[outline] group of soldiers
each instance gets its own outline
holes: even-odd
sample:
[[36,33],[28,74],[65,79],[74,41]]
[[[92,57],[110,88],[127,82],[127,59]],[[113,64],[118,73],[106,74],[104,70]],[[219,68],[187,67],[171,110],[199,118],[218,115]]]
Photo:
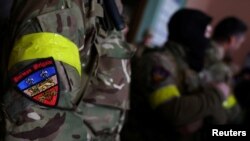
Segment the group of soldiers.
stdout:
[[[5,34],[1,50],[1,57],[2,67],[1,72],[3,92],[1,96],[1,128],[5,127],[1,134],[1,140],[10,141],[21,141],[25,140],[40,141],[44,140],[53,141],[124,141],[199,140],[203,137],[202,130],[206,125],[215,124],[222,124],[241,123],[242,112],[233,93],[233,68],[230,63],[224,60],[227,53],[226,49],[240,46],[244,40],[244,36],[247,29],[243,22],[236,18],[228,18],[214,29],[219,33],[214,32],[211,43],[211,17],[201,11],[190,9],[181,9],[172,16],[168,25],[169,39],[161,49],[137,50],[125,41],[126,24],[122,18],[123,7],[120,0],[14,0],[11,11],[10,17],[6,25]],[[54,84],[36,93],[28,92],[31,88],[44,85],[47,80],[52,80]],[[132,78],[130,71],[132,67]],[[233,32],[223,32],[224,30]]]
[[139,47],[146,48],[134,57],[136,61],[132,63],[131,103],[131,109],[128,115],[128,121],[124,128],[124,136],[129,135],[125,141],[151,141],[155,140],[160,141],[172,140],[174,141],[205,140],[211,134],[207,131],[211,125],[223,125],[228,124],[241,125],[245,123],[244,112],[234,93],[235,80],[233,76],[237,71],[235,65],[229,60],[227,56],[241,46],[245,39],[247,28],[244,22],[235,17],[226,17],[215,27],[213,32],[211,24],[212,18],[205,13],[198,10],[184,8],[176,12],[170,19],[168,26],[169,35],[168,40],[163,47],[157,49],[153,49],[146,44]]

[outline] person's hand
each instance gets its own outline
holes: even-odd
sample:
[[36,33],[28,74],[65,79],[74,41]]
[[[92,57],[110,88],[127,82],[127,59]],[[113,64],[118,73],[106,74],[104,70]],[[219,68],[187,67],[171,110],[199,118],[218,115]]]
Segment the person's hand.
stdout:
[[221,82],[219,83],[215,83],[214,86],[217,90],[221,92],[224,99],[228,99],[227,98],[230,94],[230,87],[225,83]]

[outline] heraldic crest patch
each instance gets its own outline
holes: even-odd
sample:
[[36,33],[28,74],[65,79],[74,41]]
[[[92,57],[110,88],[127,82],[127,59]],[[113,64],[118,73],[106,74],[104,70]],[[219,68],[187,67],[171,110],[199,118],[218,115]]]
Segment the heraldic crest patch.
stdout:
[[47,106],[53,107],[56,106],[59,98],[59,92],[60,92],[59,88],[59,84],[58,75],[54,59],[52,57],[50,58],[40,59],[23,69],[13,76],[12,75],[12,80],[17,88],[23,95],[27,97],[33,101],[42,105]]

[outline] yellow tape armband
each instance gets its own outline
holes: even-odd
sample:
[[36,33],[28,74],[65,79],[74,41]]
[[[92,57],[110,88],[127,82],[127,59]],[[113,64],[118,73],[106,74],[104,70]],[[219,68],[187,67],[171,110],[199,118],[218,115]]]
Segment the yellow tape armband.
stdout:
[[153,108],[155,109],[156,108],[160,105],[169,100],[175,97],[179,97],[180,95],[180,93],[178,89],[175,85],[169,85],[167,86],[166,86],[155,91],[149,98],[150,103],[152,107]]
[[53,57],[55,60],[64,62],[76,68],[76,69],[79,73],[81,76],[81,66],[78,48],[73,42],[61,35],[53,33],[43,32],[41,33],[36,33],[25,35],[19,40],[16,42],[14,47],[11,53],[8,69],[9,69],[14,65],[22,61],[34,59],[43,58]]
[[234,95],[232,94],[229,96],[228,97],[223,103],[223,107],[226,109],[229,109],[233,107],[237,104],[237,101]]

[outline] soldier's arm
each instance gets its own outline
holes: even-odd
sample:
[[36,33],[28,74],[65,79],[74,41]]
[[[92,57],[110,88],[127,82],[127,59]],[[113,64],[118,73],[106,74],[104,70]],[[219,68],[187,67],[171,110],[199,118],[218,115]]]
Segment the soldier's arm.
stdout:
[[151,65],[153,64],[151,68],[150,75],[151,76],[149,85],[153,90],[148,97],[151,105],[154,110],[158,111],[160,115],[164,117],[164,119],[175,126],[179,127],[205,118],[211,116],[215,122],[220,124],[224,123],[226,119],[222,105],[223,98],[220,92],[216,89],[212,88],[202,92],[189,94],[182,94],[180,89],[177,85],[176,78],[176,70],[172,69],[175,68],[167,58],[163,63],[156,59],[152,59]]
[[226,116],[225,115],[224,110],[221,105],[222,103],[222,99],[220,95],[216,92],[211,91],[209,92],[205,92],[202,94],[195,94],[187,96],[182,96],[178,98],[175,98],[170,101],[167,101],[158,106],[157,109],[165,118],[167,120],[171,123],[176,126],[182,126],[198,120],[202,120],[206,117],[207,117],[211,116],[216,124],[224,124],[226,120]]
[[232,76],[233,76],[232,72],[228,66],[221,61],[219,62],[217,62],[210,66],[207,70],[207,76],[206,77],[210,79],[211,82],[207,82],[210,83],[219,83],[217,82],[223,83],[229,87],[230,88],[229,95],[227,95],[225,100],[223,102],[223,107],[227,112],[228,118],[228,122],[231,123],[238,122],[238,123],[242,120],[241,116],[241,109],[239,105],[238,104],[233,92]]

